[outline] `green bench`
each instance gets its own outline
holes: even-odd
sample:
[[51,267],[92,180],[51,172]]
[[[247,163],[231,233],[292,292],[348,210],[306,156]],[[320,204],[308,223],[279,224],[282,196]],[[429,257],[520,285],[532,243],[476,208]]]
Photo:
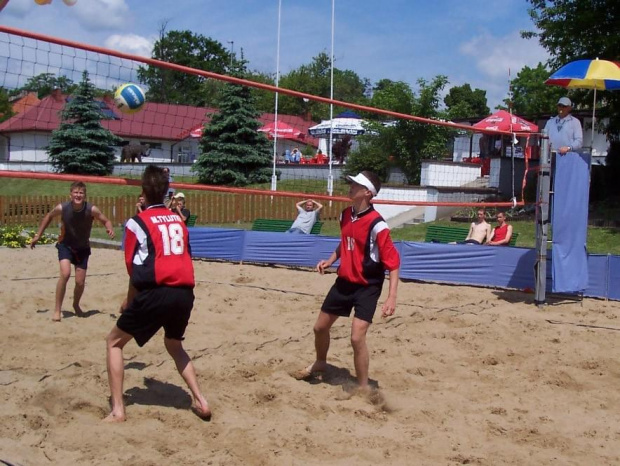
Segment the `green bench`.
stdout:
[[[428,226],[425,238],[425,242],[435,242],[447,244],[453,242],[461,242],[465,240],[469,231],[469,228],[451,226],[433,225]],[[508,246],[516,246],[518,234],[514,230]]]
[[[293,220],[279,219],[272,219],[258,218],[260,219],[255,219],[252,225],[252,231],[284,232],[285,232],[293,225]],[[318,221],[312,227],[311,234],[320,234],[323,223],[324,222]]]
[[188,217],[186,226],[189,227],[194,227],[196,223],[197,217],[197,215],[196,214],[192,214]]

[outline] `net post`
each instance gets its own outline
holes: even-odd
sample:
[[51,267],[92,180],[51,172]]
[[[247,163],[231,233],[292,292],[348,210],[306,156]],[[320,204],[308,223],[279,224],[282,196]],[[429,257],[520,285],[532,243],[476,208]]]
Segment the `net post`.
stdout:
[[546,130],[544,130],[541,145],[541,150],[538,181],[537,182],[536,217],[536,253],[535,276],[535,304],[540,307],[546,303],[547,248],[548,232],[550,221],[550,199],[551,155],[549,141]]

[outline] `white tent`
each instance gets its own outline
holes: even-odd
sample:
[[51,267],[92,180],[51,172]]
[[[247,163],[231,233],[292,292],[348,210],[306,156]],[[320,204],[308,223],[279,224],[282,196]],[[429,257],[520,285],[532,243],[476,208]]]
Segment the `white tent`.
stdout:
[[365,126],[366,122],[353,112],[347,111],[340,114],[331,120],[324,120],[320,123],[309,128],[308,131],[311,136],[319,138],[325,138],[329,137],[330,133],[334,136],[342,136],[346,135],[355,136],[364,134],[366,131]]

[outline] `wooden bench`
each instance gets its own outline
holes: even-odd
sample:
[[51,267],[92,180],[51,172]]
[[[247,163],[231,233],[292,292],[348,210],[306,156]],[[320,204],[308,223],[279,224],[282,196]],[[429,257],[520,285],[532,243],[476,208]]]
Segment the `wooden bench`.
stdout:
[[197,215],[195,214],[191,214],[188,218],[186,226],[189,227],[194,227],[197,219]]
[[[469,231],[469,228],[458,227],[454,226],[429,225],[425,237],[425,242],[435,242],[447,244],[447,243],[464,241]],[[516,246],[516,242],[519,234],[513,231],[511,239],[508,245],[511,246]]]
[[[252,225],[252,231],[286,232],[293,225],[293,220],[279,219],[269,219],[259,218],[255,219]],[[323,223],[324,222],[318,221],[312,227],[311,234],[320,234]]]

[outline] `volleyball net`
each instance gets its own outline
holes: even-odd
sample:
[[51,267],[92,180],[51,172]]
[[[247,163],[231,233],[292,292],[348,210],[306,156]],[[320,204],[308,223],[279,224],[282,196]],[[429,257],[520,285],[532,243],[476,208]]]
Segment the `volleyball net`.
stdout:
[[[469,125],[411,115],[332,99],[244,79],[240,76],[224,75],[6,27],[0,25],[0,114],[0,176],[54,179],[68,179],[50,160],[50,141],[62,123],[62,112],[75,96],[78,85],[86,78],[92,84],[102,126],[118,138],[113,145],[115,160],[109,177],[91,177],[88,182],[135,185],[147,163],[169,166],[177,188],[276,197],[301,197],[310,195],[325,200],[344,201],[348,190],[344,177],[365,168],[378,172],[385,184],[375,202],[407,208],[433,206],[453,209],[482,205],[500,208],[522,206],[535,198],[535,176],[538,142],[537,135],[475,129]],[[220,105],[224,89],[232,84],[264,103],[255,113],[255,135],[248,139],[253,146],[260,146],[258,166],[242,181],[206,176],[203,168],[229,162],[214,147],[209,126],[224,110]],[[155,73],[159,79],[181,85],[191,80],[200,87],[199,105],[178,104],[162,95],[149,99],[155,93],[143,84],[147,73]],[[317,102],[331,107],[332,119],[321,121],[308,112],[292,115],[277,112],[277,96]],[[146,91],[147,99],[140,111],[129,114],[121,112],[114,102],[114,90],[126,83],[136,83]],[[230,160],[243,155],[232,152]]]

